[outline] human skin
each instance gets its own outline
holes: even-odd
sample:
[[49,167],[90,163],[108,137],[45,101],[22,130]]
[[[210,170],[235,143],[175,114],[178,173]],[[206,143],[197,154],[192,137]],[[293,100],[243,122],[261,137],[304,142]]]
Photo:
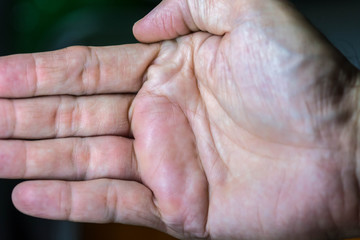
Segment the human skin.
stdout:
[[15,188],[12,196],[15,206],[26,214],[44,218],[98,223],[113,222],[148,226],[168,233],[178,238],[197,239],[334,239],[359,235],[359,179],[358,158],[358,90],[359,72],[315,30],[305,20],[288,2],[276,0],[221,0],[215,1],[167,0],[134,26],[134,34],[143,44],[99,48],[73,47],[54,52],[9,56],[0,58],[0,151],[0,178],[35,179],[20,184]]

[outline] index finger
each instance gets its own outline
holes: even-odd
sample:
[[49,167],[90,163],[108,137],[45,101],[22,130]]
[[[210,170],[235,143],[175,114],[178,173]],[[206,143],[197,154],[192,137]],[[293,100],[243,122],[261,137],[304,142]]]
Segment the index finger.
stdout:
[[143,77],[146,70],[156,56],[159,50],[159,44],[146,45],[140,44],[105,47],[82,47],[78,46],[50,52],[31,54],[24,54],[8,56],[0,58],[0,98],[22,98],[49,95],[59,95],[63,94],[72,95],[85,95],[115,93],[131,93],[136,92],[141,88],[143,81]]

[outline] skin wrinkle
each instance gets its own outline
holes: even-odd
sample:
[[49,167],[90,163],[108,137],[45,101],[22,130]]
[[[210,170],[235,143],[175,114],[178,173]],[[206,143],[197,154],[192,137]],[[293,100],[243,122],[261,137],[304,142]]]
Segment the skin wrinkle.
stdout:
[[[183,16],[182,20],[186,27],[187,28],[191,31],[194,32],[198,30],[198,27],[197,27],[192,14],[190,6],[189,0],[183,2],[185,2],[185,4],[180,4],[180,7],[179,7],[181,11]],[[187,13],[190,13],[190,15],[189,17]]]
[[[206,145],[211,149],[212,149],[216,156],[220,157],[219,153],[214,143],[213,135],[211,133],[210,129],[210,125],[211,125],[208,120],[209,118],[207,110],[204,104],[205,115],[200,115],[199,111],[198,110],[194,111],[187,109],[187,116],[189,116],[193,115],[193,120],[191,121],[196,121],[194,120],[197,116],[197,118],[206,119],[207,124],[210,134],[210,135],[212,138],[212,140],[211,141],[207,141],[207,143]],[[206,139],[201,138],[201,141],[205,141]],[[200,101],[203,103],[204,103],[201,97]],[[202,104],[199,101],[198,105]],[[200,137],[196,137],[197,141],[199,138]],[[205,177],[207,175],[206,173]]]
[[84,165],[84,163],[83,162],[85,162],[85,166],[84,171],[84,176],[81,177],[84,179],[91,179],[91,177],[89,175],[90,171],[89,170],[91,166],[92,162],[92,153],[91,148],[87,139],[85,138],[81,138],[80,143],[81,141],[81,145],[80,149],[82,150],[81,153],[83,153],[85,156],[83,161],[82,162],[81,160],[82,164],[80,165]]
[[173,16],[168,13],[165,16],[161,15],[161,16],[156,24],[158,24],[163,31],[164,32],[169,36],[172,36],[170,29],[171,28],[167,26],[173,26]]
[[[128,73],[124,75],[126,76],[126,79],[128,76],[125,75],[129,75],[127,68],[128,70],[129,66],[125,64],[120,61],[119,61],[117,66],[120,70],[118,78],[119,76],[119,79],[123,78],[121,76],[121,72],[125,72]],[[124,50],[118,53],[118,58],[116,59],[121,60],[120,57],[120,56],[124,59],[129,60],[127,59],[131,59],[131,54],[129,54],[128,50]],[[139,89],[131,89],[131,90],[136,92]],[[102,76],[101,73],[100,76]],[[131,80],[133,80],[132,78]]]
[[106,218],[107,222],[121,222],[121,217],[117,216],[117,213],[121,213],[122,211],[120,210],[123,210],[119,208],[119,200],[117,194],[113,192],[116,191],[112,181],[111,181],[107,184],[107,188],[106,203],[106,210],[107,208]]
[[23,167],[24,165],[23,169],[24,169],[22,174],[24,179],[25,178],[28,176],[28,149],[27,142],[23,141],[22,145],[23,143],[24,154],[23,165],[24,163]]
[[[169,227],[165,222],[162,215],[158,204],[158,200],[156,199],[155,195],[151,189],[147,186],[144,184],[145,187],[149,189],[149,190],[152,194],[151,203],[152,203],[154,207],[155,215],[156,216],[160,219],[159,220],[167,231],[165,232],[168,232]],[[176,232],[175,230],[174,232]]]
[[79,167],[78,169],[77,165],[75,161],[76,157],[76,150],[78,143],[77,139],[76,141],[75,139],[74,142],[71,152],[70,158],[70,162],[72,166],[71,168],[75,171],[75,175],[74,180],[79,179],[80,174],[79,173]]
[[[33,64],[35,67],[35,76],[33,80],[34,84],[33,83],[34,88],[33,91],[32,96],[34,96],[38,95],[38,91],[39,83],[38,78],[39,80],[38,68],[37,59],[34,54],[30,54]],[[28,78],[28,69],[25,70],[27,71],[26,75]],[[27,66],[28,68],[28,65]]]
[[90,81],[88,77],[87,78],[88,69],[87,64],[88,58],[92,56],[92,51],[90,47],[81,47],[82,49],[78,51],[82,53],[81,57],[83,55],[85,56],[85,60],[83,61],[82,62],[82,66],[81,70],[79,74],[81,83],[81,95],[91,94],[88,92],[90,88]]
[[[195,28],[194,32],[195,31],[198,29],[202,30],[203,31],[205,30],[201,28],[197,22],[196,24],[196,18],[194,16],[197,16],[199,9],[199,7],[195,5],[196,6],[191,7],[192,4],[188,1],[190,0],[186,0],[185,2],[186,4],[186,8],[187,6],[186,11],[187,9],[186,13],[190,13],[190,18],[194,24],[196,28]],[[195,9],[196,14],[194,15],[193,12]],[[195,2],[197,3],[200,1]],[[185,20],[185,17],[184,18]]]
[[[201,17],[197,17],[200,19],[204,19],[204,11],[203,9],[206,9],[206,6],[210,4],[208,0],[205,5],[204,1],[195,1],[195,6],[191,7],[192,4],[188,0],[186,1],[185,2],[187,7],[186,12],[189,12],[190,14],[190,18],[196,27],[194,31],[195,31],[198,29],[200,29],[202,31],[208,32],[204,29],[206,29],[201,22],[198,22],[196,16],[199,15],[201,16],[201,13],[203,16]],[[204,7],[199,7],[199,4],[204,4]],[[196,12],[196,14],[192,13],[195,12]],[[203,11],[201,11],[202,9]],[[190,30],[192,30],[191,28]],[[184,18],[185,20],[185,17]]]
[[[126,115],[127,117],[123,120],[124,124],[124,125],[128,126],[125,128],[127,129],[125,133],[124,131],[124,134],[121,134],[128,138],[130,139],[134,139],[134,137],[131,130],[132,129],[132,125],[131,120],[129,117],[130,115],[131,107],[136,96],[137,95],[129,95],[129,101],[127,101],[127,106]],[[119,118],[121,116],[120,112],[116,114]],[[118,130],[117,132],[119,132]]]
[[[210,235],[209,224],[208,220],[210,209],[210,201],[211,191],[207,173],[203,166],[205,164],[201,164],[204,174],[206,181],[207,187],[207,194],[208,192],[207,199],[207,203],[208,205],[206,213],[204,216],[204,229],[203,233],[205,237],[205,239],[211,239]],[[207,144],[208,147],[214,151],[216,155],[218,160],[213,162],[213,164],[217,164],[217,163],[221,162],[223,166],[228,167],[221,158],[215,144],[213,136],[211,133],[211,129],[209,121],[207,121],[207,125],[209,130],[212,141],[212,142]],[[194,134],[195,138],[195,141],[198,141],[198,137]],[[206,116],[208,114],[205,107],[205,112]],[[200,162],[202,162],[202,158],[199,158]],[[214,166],[210,168],[211,169],[215,168],[214,167]],[[208,119],[210,118],[206,118],[204,119]]]
[[[207,218],[210,206],[209,201],[210,198],[209,197],[210,192],[209,191],[209,184],[207,178],[206,172],[204,170],[202,166],[201,158],[199,156],[199,151],[197,147],[198,145],[198,140],[192,125],[189,120],[189,118],[185,118],[187,119],[187,123],[191,130],[193,136],[194,142],[193,140],[194,156],[195,154],[194,158],[198,160],[197,161],[201,170],[204,174],[206,181],[207,197],[208,195],[206,206],[207,204],[206,212],[204,215],[204,224],[202,228],[203,228],[201,235],[205,235],[204,236],[208,235],[207,232],[207,226],[206,228],[207,222]],[[182,112],[184,116],[188,116],[187,115],[181,107],[179,107]],[[185,231],[185,226],[188,219],[185,219],[184,225],[183,228]],[[197,91],[199,92],[199,90],[197,87]],[[192,222],[191,219],[190,222]]]
[[143,182],[142,178],[141,177],[142,175],[139,168],[138,160],[135,149],[134,145],[134,141],[136,140],[132,140],[131,143],[131,154],[130,158],[131,158],[130,164],[130,168],[134,173],[134,180],[142,184]]
[[63,97],[61,96],[59,96],[59,100],[58,107],[56,109],[54,113],[53,120],[55,124],[53,124],[54,126],[54,137],[57,138],[61,135],[60,130],[61,118],[61,114],[59,113],[61,110],[63,103]]
[[[72,51],[70,50],[74,48],[69,47],[64,49],[65,55],[65,60],[66,64],[65,62],[66,68],[65,73],[65,77],[67,81],[64,82],[68,82],[70,80],[69,73],[70,73],[69,68],[69,55],[68,57],[69,51]],[[83,73],[83,71],[81,71],[81,76]],[[54,55],[51,56],[54,58]]]
[[[219,150],[216,143],[215,138],[214,140],[213,126],[217,128],[221,131],[220,127],[216,126],[218,125],[208,117],[209,126],[210,134],[214,148],[213,148],[215,151],[220,160],[224,163],[223,166],[225,166],[229,172],[231,172],[227,165],[221,158],[221,156],[219,152]],[[207,110],[206,112],[208,112]]]
[[75,143],[72,149],[71,159],[72,167],[75,170],[76,174],[75,180],[85,179],[90,179],[88,175],[89,169],[91,162],[91,152],[89,144],[86,139],[82,138],[75,138]]
[[[198,64],[194,64],[194,69],[195,67],[194,73],[197,81],[197,85],[200,93],[201,98],[204,99],[203,94],[199,87],[201,85],[208,85],[206,84],[211,78],[211,74],[212,75],[214,75],[214,71],[216,70],[218,56],[219,52],[219,48],[216,48],[215,55],[216,57],[211,58],[210,64],[208,64],[206,68],[208,72],[212,73],[208,75],[210,75],[210,76],[206,76],[206,79],[208,80],[200,80],[203,79],[200,74],[197,73],[202,71],[197,70],[199,69]],[[204,47],[204,44],[207,43],[215,37],[217,36],[209,35],[208,37],[201,42],[195,51],[197,52],[192,55],[194,56],[193,61],[194,63],[198,62],[194,59],[197,59],[200,55],[200,49],[201,51]],[[206,87],[207,89],[209,88],[207,87]]]
[[[150,195],[151,196],[149,196],[151,200],[149,201],[151,205],[150,210],[152,214],[156,219],[157,220],[156,223],[157,228],[155,229],[159,229],[161,231],[165,232],[167,227],[166,226],[164,222],[161,217],[161,214],[159,210],[155,204],[154,201],[154,195],[151,189],[150,189],[144,185],[143,184],[144,189],[145,187],[148,192],[149,190]],[[151,220],[148,221],[151,222]]]
[[[69,199],[72,199],[72,193],[71,186],[66,182],[64,182],[62,183],[66,186],[63,191],[59,191],[60,196],[59,197],[60,201],[59,205],[61,210],[64,214],[66,219],[71,219],[72,209],[72,204],[67,204]],[[72,202],[71,200],[69,201]],[[70,194],[70,198],[69,196]]]
[[[162,56],[161,53],[164,49],[165,46],[164,45],[175,41],[165,41],[160,44],[160,47],[156,57],[148,67],[144,75],[144,81],[143,86],[148,82],[149,76],[150,74],[150,78],[154,78],[151,76],[154,74],[152,74],[154,67],[158,67],[159,65],[157,62],[157,61],[161,61],[160,56]],[[145,91],[141,96],[150,95],[158,96],[156,93],[156,91],[152,91],[155,89],[149,89]],[[138,97],[141,97],[139,96],[141,95],[137,94]]]
[[135,98],[136,98],[136,95],[131,98],[131,99],[128,103],[127,113],[126,117],[127,115],[128,127],[128,136],[126,136],[130,139],[133,139],[134,141],[134,137],[132,129],[133,129],[132,119],[133,109],[134,106],[133,106]]
[[[209,126],[210,134],[212,141],[211,148],[215,151],[217,156],[221,159],[220,156],[219,152],[216,146],[210,125],[208,111],[205,104],[203,105],[204,107],[205,115],[200,117],[207,119],[207,126]],[[195,56],[199,55],[199,51],[208,40],[213,37],[213,35],[209,35],[208,37],[203,39],[200,43],[192,56],[193,56],[192,61],[195,62]],[[199,96],[203,96],[203,92],[200,90],[199,83],[200,79],[197,73],[196,69],[196,65],[194,65],[194,75],[196,79],[196,85]],[[200,101],[203,102],[203,97],[199,97]],[[207,222],[205,225],[205,229],[207,232],[207,226],[206,228]],[[207,175],[205,171],[204,170],[205,176],[207,179]],[[196,141],[198,141],[195,134],[194,134]],[[196,114],[194,115],[198,115],[198,111],[194,113]],[[216,61],[211,61],[215,64]],[[205,89],[209,90],[206,86]],[[209,208],[210,206],[209,204],[208,211],[209,213]],[[208,191],[210,195],[210,191],[208,189]],[[215,60],[218,58],[214,58]],[[208,180],[207,183],[209,185]],[[189,111],[190,109],[186,110]],[[194,42],[193,45],[195,45]],[[227,168],[226,164],[225,165]]]
[[90,48],[89,49],[91,57],[92,55],[91,59],[94,59],[95,56],[96,65],[95,63],[96,68],[95,72],[96,72],[94,79],[93,93],[89,93],[89,95],[95,94],[97,91],[95,90],[99,89],[100,84],[101,80],[102,72],[102,61],[101,61],[97,52],[96,49]]
[[[16,111],[15,102],[11,100],[6,100],[9,101],[11,104],[11,114],[7,114],[7,116],[10,116],[10,119],[13,121],[9,121],[13,124],[7,123],[9,124],[6,124],[11,126],[10,129],[9,127],[10,131],[5,138],[6,140],[6,138],[10,139],[14,137],[16,131],[18,119]],[[9,117],[7,118],[8,120],[9,118]]]
[[[73,218],[73,212],[74,198],[73,189],[69,182],[64,182],[68,191],[68,196],[67,198],[68,204],[66,204],[65,209],[67,209],[67,215],[68,215],[66,219],[70,219],[71,220],[76,218]],[[64,202],[65,204],[66,201],[66,199],[61,202]]]
[[[245,120],[245,123],[249,124],[251,127],[251,122],[249,119],[249,117],[247,107],[245,103],[244,98],[242,94],[242,91],[237,91],[238,95],[243,106],[241,109]],[[225,65],[228,71],[229,72],[231,73],[231,77],[232,79],[236,79],[235,75],[233,70],[230,69],[231,64],[230,64],[229,60],[230,59],[225,56],[224,52],[219,51],[217,57],[220,55],[221,57],[220,59],[224,60],[226,63]],[[230,118],[233,123],[238,126],[238,125],[235,120],[226,109],[225,107],[224,109],[223,103],[222,105],[218,99],[217,98],[218,103],[224,110]],[[213,97],[214,96],[216,96],[212,90]]]
[[[117,52],[116,63],[117,61],[116,67],[117,65],[116,77],[119,79],[121,79],[121,74],[122,64],[120,64],[121,60],[120,62],[121,58],[120,60],[121,55],[120,52]],[[98,74],[99,78],[100,78],[100,76],[102,75]]]
[[81,80],[82,84],[81,83],[82,94],[80,95],[88,94],[90,94],[88,95],[94,94],[89,92],[90,88],[90,81],[88,65],[89,58],[91,58],[90,62],[91,61],[92,63],[92,51],[90,47],[84,47],[86,53],[84,53],[85,57],[83,62],[82,60],[82,67],[79,75],[80,75]]
[[[29,83],[31,78],[29,76],[29,64],[26,64],[25,71],[25,75],[27,86],[28,87],[32,85],[30,84]],[[33,93],[34,96],[36,92],[36,84],[33,85],[35,85]]]
[[169,29],[177,31],[176,30],[177,28],[175,26],[176,19],[173,19],[176,17],[172,15],[168,16],[165,18],[164,16],[162,19],[162,25],[164,29],[170,37],[172,35]]
[[[204,220],[203,233],[202,233],[207,239],[211,239],[208,236],[210,235],[208,229],[208,220],[207,222],[210,206],[210,189],[208,179],[208,177],[205,170],[204,170],[202,162],[200,157],[198,157],[199,160],[201,164],[200,165],[205,177],[207,186],[207,194],[208,192],[207,199],[207,210],[204,216]],[[189,116],[189,111],[193,114],[193,118],[198,117],[199,117],[199,114],[198,109],[200,105],[204,106],[205,115],[207,115],[207,111],[205,106],[203,103],[203,98],[199,98],[200,102],[197,105],[194,112],[188,108],[186,110],[186,115],[184,111],[183,112],[185,116]],[[193,125],[188,121],[189,124],[193,133],[194,139],[197,144],[199,140],[193,128]],[[195,82],[198,95],[201,96],[201,92],[199,88],[199,86],[198,77],[195,77],[196,81]],[[200,49],[202,45],[206,40],[205,38],[200,44],[198,48],[199,49]],[[196,53],[192,54],[192,61],[195,62],[194,58],[195,54]],[[195,69],[191,69],[193,70],[193,75],[196,76],[196,72]],[[219,156],[218,152],[215,148],[215,150]],[[209,125],[209,123],[207,120],[207,125]],[[199,155],[199,151],[197,150],[198,155]],[[193,45],[194,47],[194,42]]]
[[[118,73],[118,77],[119,79],[124,78],[120,75],[122,71],[128,73],[124,75],[128,78],[127,74],[128,75],[133,75],[133,71],[134,71],[132,67],[129,68],[132,70],[128,70],[129,66],[128,64],[127,66],[127,60],[125,64],[121,59],[131,59],[133,53],[125,49],[124,50],[117,53],[118,67],[118,68],[120,71]],[[140,78],[138,79],[133,78],[129,79],[132,81],[127,81],[127,84],[134,84],[131,82],[136,82],[136,84],[133,88],[132,86],[131,89],[130,93],[137,94],[137,93],[141,88],[143,84],[142,78],[138,76],[136,76]]]
[[[191,31],[196,31],[196,27],[190,25],[194,25],[193,20],[191,15],[189,18],[185,17],[181,19],[182,23],[185,27],[186,28],[185,32],[181,32],[176,30],[179,29],[175,27],[174,29],[177,31],[177,35],[181,36],[189,33],[189,29]],[[185,1],[186,4],[179,4],[178,7],[182,13],[182,14],[190,12],[189,10],[188,1]],[[179,3],[178,1],[177,3]],[[189,21],[190,19],[190,23]]]
[[[74,101],[73,104],[70,117],[70,123],[71,134],[72,132],[74,136],[76,136],[78,135],[79,127],[79,123],[81,122],[82,118],[82,114],[80,114],[79,106],[79,102],[78,101]],[[75,119],[80,119],[77,121],[75,121]]]
[[[76,89],[76,91],[74,92],[79,92],[72,95],[76,96],[80,96],[85,94],[83,79],[84,77],[84,61],[79,62],[83,67],[79,69],[77,69],[76,76],[73,80],[70,74],[73,73],[70,69],[70,59],[75,60],[79,60],[82,56],[81,48],[87,48],[85,47],[76,46],[72,46],[66,48],[62,50],[65,57],[65,63],[66,67],[64,71],[63,72],[65,76],[61,77],[65,79],[64,80],[62,79],[64,85],[70,84],[68,85],[71,86],[73,85],[81,89]],[[69,56],[69,52],[70,54],[72,52],[76,52],[76,58]],[[72,90],[71,87],[69,92],[72,92],[73,88]],[[53,53],[52,55],[54,59],[55,58]],[[74,79],[76,84],[73,83]]]

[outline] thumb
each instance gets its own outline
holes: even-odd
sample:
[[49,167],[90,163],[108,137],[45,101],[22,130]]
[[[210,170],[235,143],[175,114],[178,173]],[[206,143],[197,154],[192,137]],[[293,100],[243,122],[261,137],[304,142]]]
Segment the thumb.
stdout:
[[[133,30],[135,37],[141,42],[148,43],[177,38],[177,37],[188,34],[192,32],[201,31],[220,36],[233,31],[241,26],[247,25],[248,29],[243,30],[243,37],[251,35],[260,37],[265,34],[267,38],[271,39],[280,43],[292,51],[311,54],[326,52],[333,48],[329,43],[295,8],[291,2],[283,0],[193,0],[163,0],[158,6],[142,19],[134,25]],[[251,23],[250,27],[246,23]]]
[[162,40],[172,39],[182,35],[197,31],[203,31],[218,35],[222,35],[231,30],[232,26],[237,16],[233,13],[239,12],[240,4],[247,1],[222,0],[211,1],[207,0],[198,0],[194,1],[190,0],[164,0],[153,10],[146,16],[134,25],[133,30],[135,37],[142,42],[154,42]]

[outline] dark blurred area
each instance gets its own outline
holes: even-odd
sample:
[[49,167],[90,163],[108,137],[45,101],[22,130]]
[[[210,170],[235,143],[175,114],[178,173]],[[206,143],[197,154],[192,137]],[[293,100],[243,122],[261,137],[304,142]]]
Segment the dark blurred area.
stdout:
[[[63,0],[59,1],[39,0],[0,0],[0,56],[17,53],[45,51],[57,49],[73,45],[90,45],[94,46],[107,45],[113,45],[136,42],[132,35],[132,25],[154,7],[160,1],[156,0]],[[16,211],[11,202],[11,192],[17,181],[0,180],[0,240],[9,240],[17,239],[26,240],[68,240],[91,239],[142,239],[139,232],[143,231],[147,239],[171,239],[157,233],[136,228],[116,226],[82,225],[73,223],[42,220],[25,216]],[[360,0],[339,1],[293,0],[298,9],[341,51],[345,54],[351,62],[360,67]]]
[[291,0],[296,6],[310,21],[314,25],[328,38],[330,42],[334,45],[355,65],[360,69],[360,0],[354,0],[338,1],[336,0]]

